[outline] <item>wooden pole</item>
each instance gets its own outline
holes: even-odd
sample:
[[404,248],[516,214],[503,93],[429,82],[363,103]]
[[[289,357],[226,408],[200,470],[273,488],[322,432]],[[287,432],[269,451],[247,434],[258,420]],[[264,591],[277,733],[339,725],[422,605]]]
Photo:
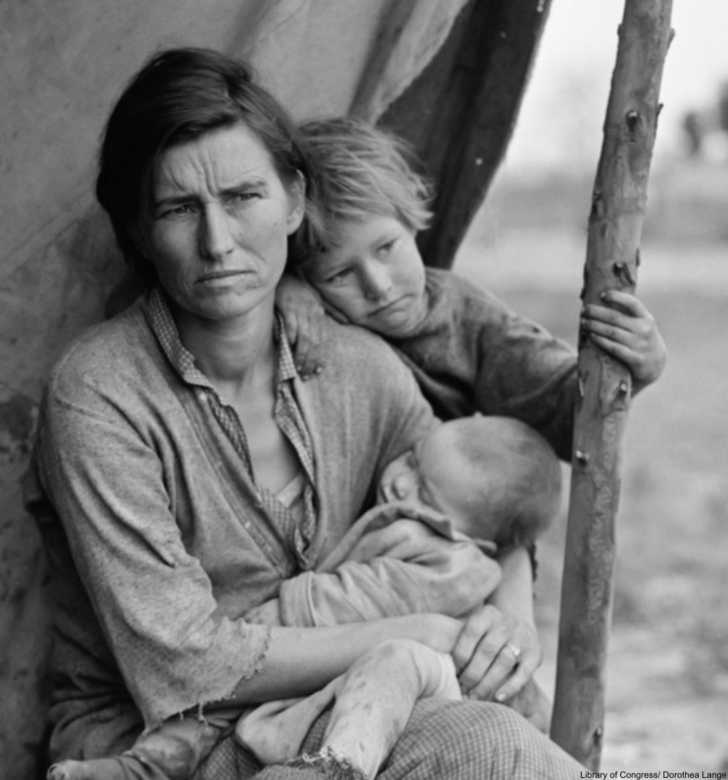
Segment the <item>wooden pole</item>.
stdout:
[[[570,502],[562,586],[556,687],[551,737],[591,771],[599,768],[603,733],[605,664],[612,603],[612,582],[615,556],[614,531],[619,494],[619,459],[622,434],[631,395],[631,378],[626,368],[600,351],[589,339],[579,337],[579,395],[575,417]],[[603,144],[593,191],[582,297],[583,302],[598,302],[601,293],[608,289],[635,290],[649,169],[659,111],[658,95],[664,60],[672,33],[670,29],[671,0],[626,0],[605,122]]]

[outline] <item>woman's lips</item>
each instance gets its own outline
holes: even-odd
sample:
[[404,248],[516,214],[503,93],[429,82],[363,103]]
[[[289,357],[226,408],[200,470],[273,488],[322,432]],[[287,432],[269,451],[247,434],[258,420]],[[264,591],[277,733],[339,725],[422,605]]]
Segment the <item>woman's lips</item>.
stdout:
[[209,272],[197,278],[197,283],[209,284],[218,282],[218,284],[234,277],[251,273],[249,270],[241,269],[232,270]]

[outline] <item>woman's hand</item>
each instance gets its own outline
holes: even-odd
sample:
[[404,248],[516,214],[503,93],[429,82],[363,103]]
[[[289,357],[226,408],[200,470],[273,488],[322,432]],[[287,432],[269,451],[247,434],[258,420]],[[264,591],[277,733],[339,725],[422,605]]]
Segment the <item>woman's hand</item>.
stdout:
[[638,298],[624,291],[610,290],[602,294],[602,299],[606,305],[587,304],[582,311],[581,324],[596,344],[613,357],[622,362],[629,368],[633,378],[634,392],[641,390],[659,378],[665,366],[667,355],[666,347],[654,318]]
[[535,626],[530,622],[503,612],[491,604],[487,604],[473,611],[463,622],[462,628],[451,652],[464,695],[475,699],[504,701],[515,695],[532,676],[542,659],[542,653]]
[[297,371],[303,380],[320,373],[324,366],[322,343],[324,339],[324,322],[325,312],[319,295],[311,286],[296,277],[286,274],[281,279],[276,289],[276,305],[282,314],[287,337],[293,348]]

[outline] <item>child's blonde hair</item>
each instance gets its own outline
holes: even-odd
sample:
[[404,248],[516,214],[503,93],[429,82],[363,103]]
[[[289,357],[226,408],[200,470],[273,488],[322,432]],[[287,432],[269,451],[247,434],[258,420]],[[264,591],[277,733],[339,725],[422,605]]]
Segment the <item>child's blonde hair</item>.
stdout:
[[308,192],[307,217],[291,243],[296,260],[305,260],[312,252],[331,247],[335,242],[335,225],[337,221],[362,219],[369,215],[392,216],[414,233],[427,226],[432,214],[429,206],[431,191],[428,181],[415,169],[419,166],[411,149],[402,139],[359,120],[343,117],[307,122],[299,128],[302,145],[311,171]]

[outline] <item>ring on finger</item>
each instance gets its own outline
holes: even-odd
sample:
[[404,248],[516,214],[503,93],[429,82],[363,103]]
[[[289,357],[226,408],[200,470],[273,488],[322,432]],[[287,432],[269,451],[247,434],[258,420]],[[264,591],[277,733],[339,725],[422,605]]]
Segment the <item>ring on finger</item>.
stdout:
[[516,645],[510,642],[509,642],[504,645],[504,649],[509,650],[513,657],[516,662],[519,660],[521,653],[521,649]]

